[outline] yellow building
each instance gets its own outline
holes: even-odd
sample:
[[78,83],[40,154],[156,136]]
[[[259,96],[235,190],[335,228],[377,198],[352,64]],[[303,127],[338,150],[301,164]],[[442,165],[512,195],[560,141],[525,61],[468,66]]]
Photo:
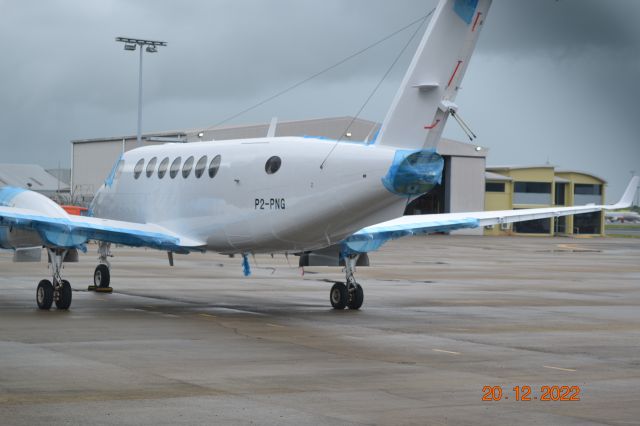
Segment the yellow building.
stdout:
[[[604,204],[604,188],[607,181],[590,174],[576,171],[556,169],[548,164],[541,166],[515,166],[487,167],[485,177],[485,211],[579,205],[594,203]],[[546,236],[559,235],[597,235],[604,236],[604,212],[590,213],[492,226],[484,230],[485,235],[521,235],[519,234]]]

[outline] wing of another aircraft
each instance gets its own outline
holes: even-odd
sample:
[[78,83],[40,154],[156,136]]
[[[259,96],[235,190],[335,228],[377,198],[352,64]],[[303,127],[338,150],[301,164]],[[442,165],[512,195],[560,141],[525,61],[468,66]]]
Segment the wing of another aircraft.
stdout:
[[68,215],[53,217],[38,211],[29,209],[4,206],[0,206],[0,226],[7,226],[13,229],[30,230],[36,231],[42,240],[43,245],[48,245],[61,248],[81,248],[89,240],[95,240],[131,246],[141,246],[181,253],[197,250],[206,243],[189,239],[154,224],[143,224],[88,217]]
[[640,179],[638,176],[634,176],[628,186],[619,202],[613,205],[592,205],[564,207],[556,207],[514,210],[471,212],[404,216],[361,229],[345,239],[343,243],[347,250],[356,253],[363,253],[376,250],[387,241],[405,236],[446,232],[461,229],[540,219],[607,210],[611,210],[629,207],[631,204]]

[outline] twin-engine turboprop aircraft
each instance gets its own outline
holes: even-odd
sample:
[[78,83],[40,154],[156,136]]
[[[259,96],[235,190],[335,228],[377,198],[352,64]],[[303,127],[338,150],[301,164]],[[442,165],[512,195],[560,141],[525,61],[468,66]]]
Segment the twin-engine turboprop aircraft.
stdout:
[[310,138],[280,137],[139,147],[122,155],[90,206],[91,217],[70,216],[58,205],[38,193],[10,187],[0,188],[0,247],[14,249],[16,261],[37,258],[45,246],[53,272],[53,281],[43,280],[37,285],[36,300],[40,309],[49,309],[54,302],[59,309],[69,309],[72,297],[70,283],[62,278],[62,263],[77,260],[78,250],[85,250],[88,240],[98,241],[100,261],[93,274],[96,287],[108,287],[110,280],[110,244],[155,248],[171,254],[210,250],[227,254],[242,254],[246,270],[248,253],[295,253],[345,264],[346,282],[333,285],[329,300],[335,309],[360,309],[364,299],[363,289],[354,279],[354,267],[366,261],[366,253],[379,248],[384,242],[399,237],[620,208],[629,205],[639,181],[635,176],[618,204],[611,206],[594,205],[523,210],[402,216],[408,200],[430,191],[441,180],[443,161],[436,149],[448,117],[458,111],[454,101],[492,0],[440,0],[377,137],[366,145]]

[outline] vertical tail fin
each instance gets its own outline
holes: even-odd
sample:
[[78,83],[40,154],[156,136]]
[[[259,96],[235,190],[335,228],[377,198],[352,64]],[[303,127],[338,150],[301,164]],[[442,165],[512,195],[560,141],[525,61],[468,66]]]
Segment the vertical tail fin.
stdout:
[[474,49],[492,0],[440,0],[423,38],[418,48],[381,128],[377,143],[407,149],[436,148],[449,114],[449,108],[455,108],[454,100]]

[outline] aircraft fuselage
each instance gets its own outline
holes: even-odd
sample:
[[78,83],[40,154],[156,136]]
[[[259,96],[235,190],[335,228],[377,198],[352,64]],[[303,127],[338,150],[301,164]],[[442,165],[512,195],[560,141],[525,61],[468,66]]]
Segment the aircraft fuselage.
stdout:
[[[122,156],[123,163],[97,193],[91,210],[96,217],[143,223],[154,223],[197,240],[205,241],[208,249],[220,252],[274,252],[312,250],[334,244],[362,227],[402,215],[407,198],[393,194],[384,187],[381,180],[389,170],[396,152],[393,148],[356,143],[331,141],[313,138],[283,137],[273,138],[170,144],[143,147],[129,151]],[[266,163],[273,155],[280,158],[281,166],[274,174],[267,174]],[[209,173],[210,162],[219,154],[221,163],[212,178]],[[200,177],[196,176],[197,162],[206,155],[206,166]],[[163,161],[167,167],[164,176],[160,179],[158,171]],[[155,165],[147,176],[148,164],[154,157]],[[190,157],[191,169],[188,175],[184,167]],[[333,147],[335,148],[321,169],[322,162]],[[178,166],[170,167],[179,156]]]

